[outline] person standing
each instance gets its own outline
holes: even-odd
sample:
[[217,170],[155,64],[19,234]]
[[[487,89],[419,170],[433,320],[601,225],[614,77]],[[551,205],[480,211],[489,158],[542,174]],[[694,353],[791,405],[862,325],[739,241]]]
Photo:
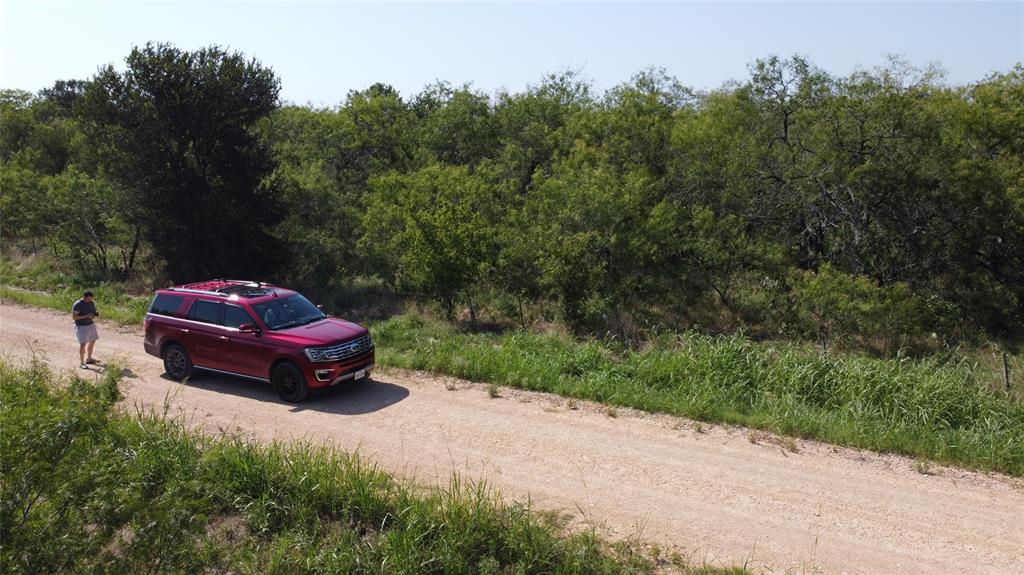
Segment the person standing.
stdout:
[[73,304],[72,313],[77,339],[80,345],[80,368],[88,370],[88,365],[100,363],[93,356],[93,350],[95,343],[99,336],[93,319],[99,315],[93,300],[93,295],[91,291],[85,291],[82,298]]

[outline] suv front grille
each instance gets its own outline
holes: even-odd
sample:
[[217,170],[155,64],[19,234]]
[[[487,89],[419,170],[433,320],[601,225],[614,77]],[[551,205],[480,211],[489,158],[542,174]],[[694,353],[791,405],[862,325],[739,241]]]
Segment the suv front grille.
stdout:
[[374,349],[373,343],[369,334],[333,346],[318,348],[318,351],[323,353],[326,361],[343,361],[369,352]]

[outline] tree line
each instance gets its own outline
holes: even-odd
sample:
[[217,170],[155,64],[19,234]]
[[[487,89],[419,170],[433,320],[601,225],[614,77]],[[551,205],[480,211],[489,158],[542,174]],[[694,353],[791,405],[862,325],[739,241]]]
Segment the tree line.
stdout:
[[277,76],[259,61],[214,46],[189,53],[163,43],[134,48],[122,72],[108,65],[87,81],[62,81],[35,94],[7,89],[0,96],[0,231],[7,246],[52,252],[55,257],[112,278],[128,277],[145,258],[169,281],[235,276],[272,279],[322,294],[343,289],[356,278],[371,278],[395,293],[428,294],[451,319],[486,307],[515,325],[556,318],[578,332],[634,336],[659,328],[688,328],[814,339],[824,346],[840,343],[888,353],[945,342],[995,338],[1009,342],[1024,337],[1024,65],[959,87],[948,85],[937,67],[917,68],[895,58],[880,68],[833,76],[801,57],[768,57],[751,64],[748,77],[709,91],[696,91],[654,68],[600,94],[575,72],[553,74],[520,92],[488,93],[439,81],[408,97],[383,83],[349,93],[333,108],[281,104]]

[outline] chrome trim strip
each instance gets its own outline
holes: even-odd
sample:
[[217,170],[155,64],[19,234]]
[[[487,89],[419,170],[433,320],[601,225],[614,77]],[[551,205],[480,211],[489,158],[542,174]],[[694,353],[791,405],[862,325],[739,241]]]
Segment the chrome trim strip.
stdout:
[[[239,329],[221,325],[208,323],[175,316],[170,316],[159,314],[154,314],[151,312],[147,312],[147,318],[151,315],[158,317],[162,317],[177,321],[185,322],[198,325],[215,328],[231,332],[241,333]],[[240,307],[239,305],[234,307]]]
[[271,383],[269,379],[246,375],[238,373],[206,367],[194,364],[193,363],[193,367],[207,371],[250,379],[267,383]]

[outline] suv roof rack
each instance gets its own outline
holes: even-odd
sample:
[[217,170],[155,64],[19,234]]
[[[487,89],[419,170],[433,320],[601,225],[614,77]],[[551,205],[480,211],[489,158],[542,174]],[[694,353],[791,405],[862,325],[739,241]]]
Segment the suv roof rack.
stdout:
[[238,280],[220,280],[230,284],[216,289],[216,291],[220,293],[243,297],[257,297],[267,295],[277,295],[276,290],[276,286],[262,282],[258,282]]
[[227,294],[217,291],[199,289],[180,287],[170,287],[168,288],[163,288],[167,291],[190,293],[218,296],[223,297],[227,297]]
[[226,294],[243,292],[245,291],[262,288],[264,284],[257,282],[237,282],[234,280],[222,280],[231,283],[222,287],[216,288],[215,291]]
[[186,284],[176,287],[164,288],[170,291],[201,294],[222,297],[258,297],[266,295],[277,295],[277,287],[266,283],[247,280],[214,279],[205,281]]

